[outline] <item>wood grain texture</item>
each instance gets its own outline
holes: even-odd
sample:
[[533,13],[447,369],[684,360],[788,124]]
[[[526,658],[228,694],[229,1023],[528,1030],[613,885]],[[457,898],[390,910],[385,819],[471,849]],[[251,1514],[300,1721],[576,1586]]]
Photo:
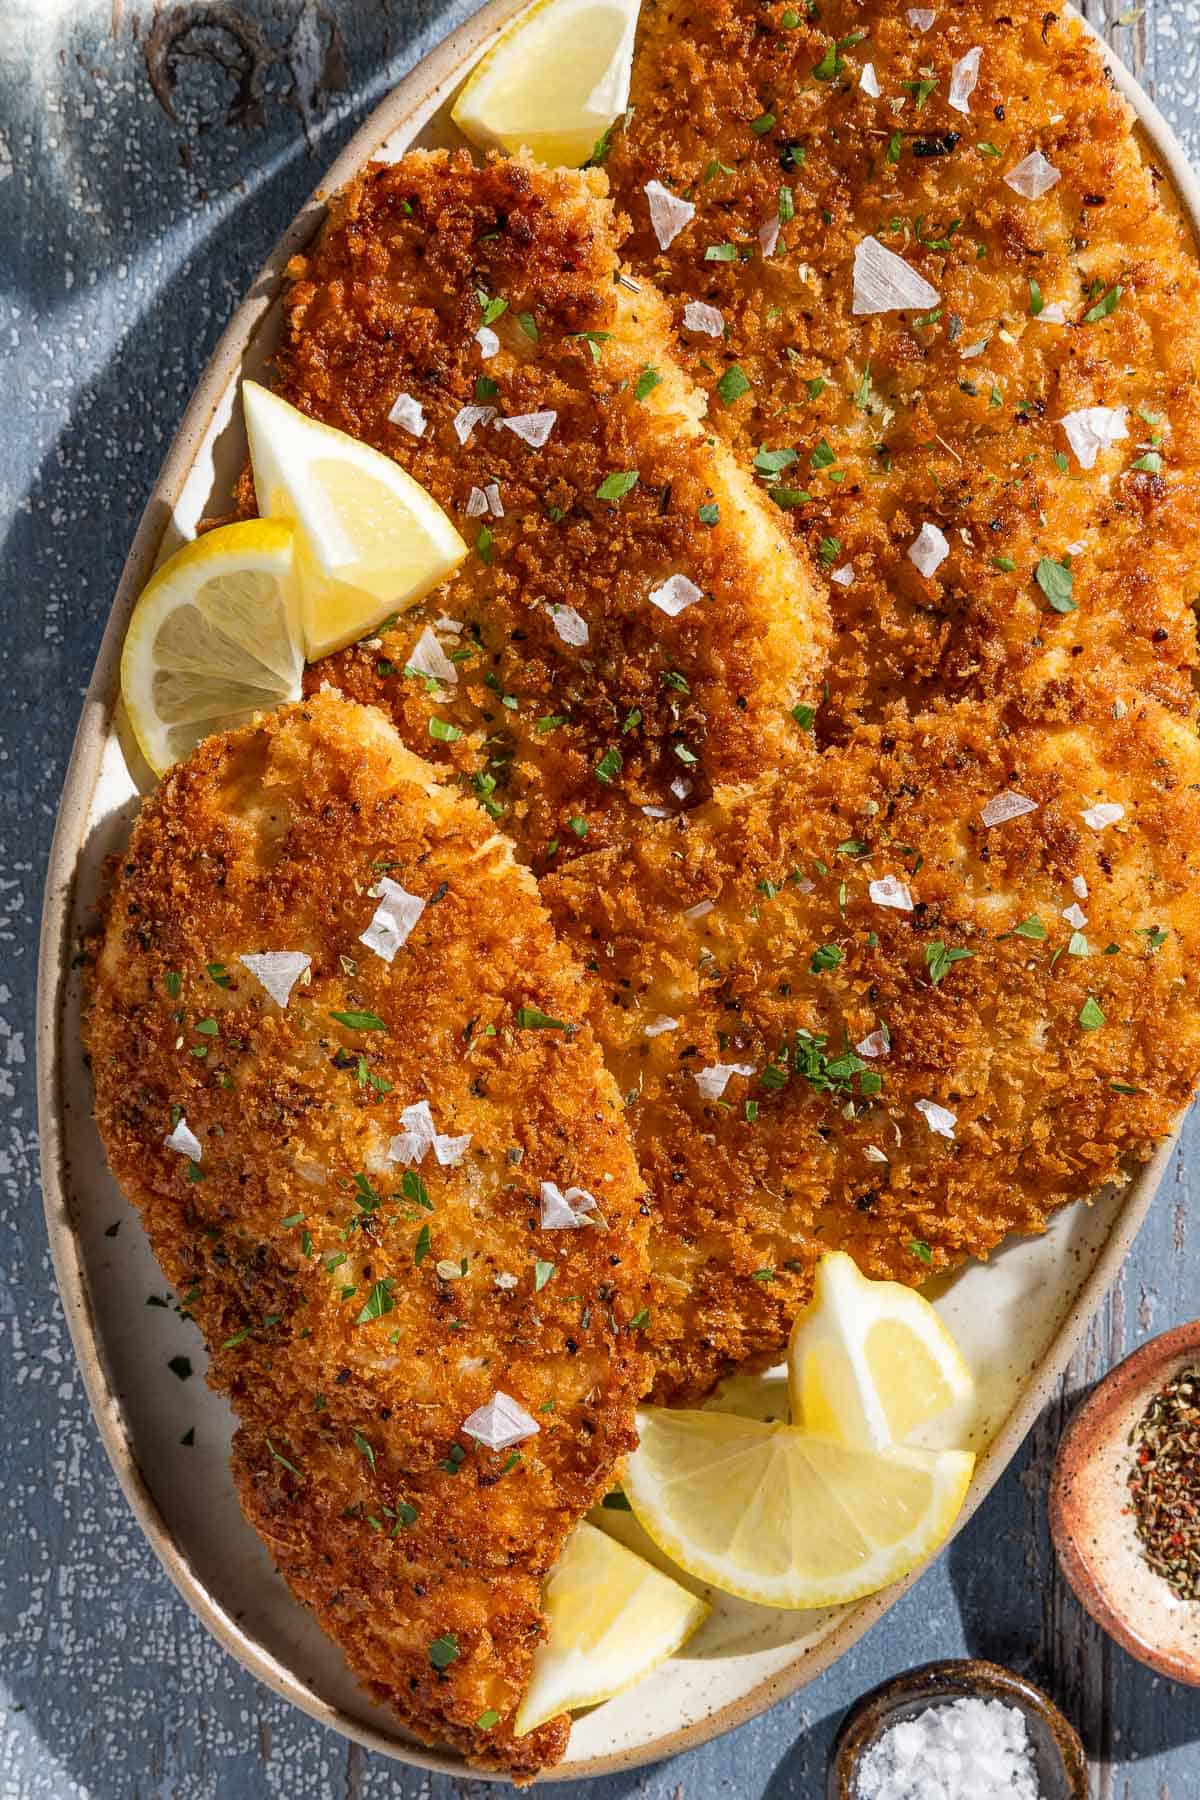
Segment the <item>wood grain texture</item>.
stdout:
[[[39,1206],[30,1040],[41,872],[83,689],[135,520],[188,395],[249,275],[351,129],[406,68],[471,9],[471,0],[237,0],[177,6],[132,0],[9,0],[0,10],[0,576],[7,628],[0,636],[0,1410],[6,1477],[0,1497],[0,1795],[5,1800],[467,1800],[490,1789],[405,1770],[322,1731],[239,1672],[184,1608],[142,1540],[97,1445],[56,1300]],[[1193,1800],[1200,1791],[1200,1694],[1159,1681],[1092,1628],[1058,1574],[1046,1532],[1045,1491],[1053,1451],[1070,1405],[1110,1363],[1151,1333],[1200,1312],[1200,1269],[1191,1244],[1200,1168],[1200,1118],[1193,1119],[1128,1267],[1019,1458],[948,1554],[836,1670],[756,1723],[669,1765],[582,1788],[552,1783],[545,1794],[600,1800],[819,1800],[830,1739],[848,1703],[883,1677],[923,1659],[968,1653],[1003,1661],[1043,1682],[1081,1728],[1092,1759],[1094,1800]],[[1154,94],[1194,155],[1200,155],[1200,0],[1110,0],[1085,9]],[[188,1422],[188,1387],[180,1385],[181,1432]]]

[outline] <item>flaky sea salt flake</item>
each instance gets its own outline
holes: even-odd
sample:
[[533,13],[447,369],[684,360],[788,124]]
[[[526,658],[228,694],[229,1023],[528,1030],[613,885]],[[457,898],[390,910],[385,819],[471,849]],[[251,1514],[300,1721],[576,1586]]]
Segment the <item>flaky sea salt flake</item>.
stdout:
[[586,646],[589,640],[589,626],[582,616],[574,607],[564,604],[548,604],[547,609],[560,639],[571,647],[580,648]]
[[1128,408],[1123,406],[1114,407],[1099,406],[1077,409],[1061,417],[1060,421],[1071,448],[1081,468],[1089,470],[1093,468],[1100,450],[1109,448],[1127,437]]
[[685,329],[717,337],[722,336],[724,329],[724,316],[718,308],[699,301],[690,301],[684,306],[683,321]]
[[693,219],[696,209],[694,204],[678,197],[655,179],[645,184],[644,191],[647,197],[651,224],[660,248],[665,251]]
[[1124,818],[1125,810],[1121,803],[1099,803],[1081,812],[1086,825],[1092,830],[1100,831]]
[[482,405],[467,405],[460,409],[453,421],[453,427],[461,445],[466,445],[476,427],[487,425],[497,417],[497,408],[490,406]]
[[1040,150],[1033,150],[1003,176],[1004,182],[1015,192],[1028,200],[1036,200],[1052,189],[1061,178],[1061,172],[1052,165]]
[[427,424],[422,405],[415,397],[407,393],[401,393],[397,397],[388,415],[389,422],[397,425],[413,436],[419,438],[424,434]]
[[489,326],[482,326],[475,332],[475,341],[479,346],[482,359],[487,360],[493,357],[498,353],[500,346],[499,336]]
[[165,1147],[198,1163],[202,1160],[202,1146],[187,1124],[186,1118],[181,1116],[171,1132],[164,1139]]
[[925,1119],[931,1132],[953,1140],[957,1114],[931,1100],[923,1099],[915,1102],[915,1108]]
[[643,1025],[643,1032],[646,1037],[655,1038],[667,1032],[676,1030],[681,1022],[678,1018],[664,1014],[658,1014]]
[[385,876],[369,891],[379,902],[366,931],[358,939],[389,965],[399,948],[403,946],[427,905],[425,900],[408,892],[399,884]]
[[869,1058],[877,1058],[890,1055],[890,1044],[887,1034],[881,1029],[877,1028],[868,1034],[855,1047],[858,1055]]
[[554,428],[557,418],[556,410],[543,410],[527,414],[514,415],[496,420],[496,429],[506,428],[532,448],[538,449],[544,447]]
[[693,1072],[696,1083],[703,1097],[709,1100],[717,1100],[722,1097],[729,1082],[733,1075],[750,1076],[755,1073],[755,1065],[742,1063],[718,1063]]
[[684,574],[674,574],[649,593],[649,602],[670,617],[676,617],[687,608],[703,598],[702,590]]
[[936,13],[933,9],[919,8],[911,8],[906,11],[906,18],[911,27],[922,34],[928,33],[935,21]]
[[983,824],[989,828],[996,827],[1036,810],[1038,804],[1012,789],[1006,789],[995,795],[985,803],[980,814]]
[[486,515],[489,509],[486,495],[483,489],[473,485],[465,510],[467,517],[476,518]]
[[540,1428],[530,1414],[516,1401],[499,1389],[491,1400],[471,1413],[462,1423],[461,1431],[493,1451],[503,1451],[537,1434]]
[[405,667],[414,671],[419,675],[453,685],[458,683],[458,671],[443,651],[432,629],[426,625],[406,661]]
[[310,966],[311,959],[306,953],[277,951],[253,955],[241,955],[238,959],[250,972],[280,1008],[286,1008],[293,988]]
[[952,68],[948,97],[949,106],[965,115],[970,111],[969,100],[977,84],[982,53],[982,47],[976,45],[955,62]]
[[758,228],[758,237],[764,258],[769,258],[773,256],[777,247],[781,228],[781,223],[776,210]]
[[864,63],[860,72],[859,83],[862,90],[870,97],[879,97],[881,90],[877,75],[872,62]]
[[496,518],[504,518],[505,510],[502,503],[499,484],[493,481],[486,486],[484,492],[488,508],[492,516]]
[[938,526],[927,520],[908,550],[909,559],[923,576],[931,577],[949,553],[950,547],[946,538]]
[[891,874],[870,882],[868,891],[870,900],[878,906],[904,911],[913,911],[914,904],[911,892],[907,885]]
[[933,307],[939,299],[938,292],[900,256],[889,250],[872,235],[858,242],[854,252],[853,297],[852,310],[855,316],[872,315],[892,311]]
[[593,1195],[577,1187],[569,1187],[564,1194],[556,1183],[544,1181],[540,1184],[541,1228],[545,1230],[577,1229],[592,1223],[587,1215],[596,1210],[596,1202]]
[[1076,930],[1081,930],[1087,925],[1087,918],[1078,902],[1074,903],[1062,910],[1062,918]]
[[854,568],[849,562],[832,571],[830,578],[834,583],[844,587],[849,587],[854,582]]
[[420,1165],[428,1151],[432,1148],[439,1166],[458,1166],[471,1142],[471,1133],[454,1136],[438,1133],[428,1101],[420,1101],[404,1107],[400,1116],[402,1131],[390,1140],[387,1155],[389,1161],[409,1166]]

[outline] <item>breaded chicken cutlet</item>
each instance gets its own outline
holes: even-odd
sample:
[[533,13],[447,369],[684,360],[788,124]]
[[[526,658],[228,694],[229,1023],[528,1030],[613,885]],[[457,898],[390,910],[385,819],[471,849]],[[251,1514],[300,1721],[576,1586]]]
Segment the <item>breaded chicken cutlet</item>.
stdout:
[[781,519],[701,421],[705,398],[681,376],[670,354],[671,317],[652,288],[618,280],[617,219],[604,198],[604,177],[499,160],[478,169],[465,154],[413,152],[393,165],[373,165],[338,198],[313,253],[294,262],[276,390],[291,403],[394,457],[441,503],[474,547],[455,579],[378,640],[322,662],[310,675],[390,710],[407,742],[453,767],[515,841],[520,858],[539,869],[581,850],[629,840],[649,810],[672,815],[698,803],[716,786],[751,779],[789,753],[798,735],[792,709],[814,699],[824,654],[825,602]]
[[[823,1248],[850,1247],[868,1271],[915,1281],[970,1254],[986,1254],[1009,1229],[1040,1230],[1053,1206],[1083,1196],[1149,1153],[1191,1091],[1200,1056],[1192,1020],[1195,743],[1171,660],[1133,650],[1118,667],[1080,608],[1028,621],[1026,657],[1012,661],[1003,690],[937,699],[952,711],[857,728],[844,746],[834,730],[821,758],[795,738],[778,745],[758,781],[744,764],[709,802],[648,827],[594,778],[585,833],[564,873],[545,857],[543,891],[561,935],[584,959],[596,1030],[629,1107],[638,1155],[655,1203],[652,1258],[657,1280],[649,1330],[658,1399],[699,1395],[736,1364],[777,1354]],[[303,312],[295,312],[287,394],[337,424],[339,394],[310,377]],[[479,731],[478,694],[459,684],[455,716],[464,732]],[[548,735],[539,773],[553,790],[565,742]],[[1011,791],[1038,810],[997,825]],[[396,716],[412,742],[428,725],[406,708]],[[479,626],[489,618],[490,596],[478,594]]]
[[241,1502],[297,1596],[313,1609],[361,1679],[416,1733],[523,1780],[563,1754],[565,1716],[516,1739],[512,1723],[542,1631],[541,1584],[573,1523],[600,1497],[633,1437],[633,1407],[646,1382],[638,1319],[645,1302],[645,1205],[618,1096],[585,1023],[581,981],[555,940],[532,881],[474,801],[442,785],[378,713],[326,692],[200,747],[145,804],[114,883],[92,984],[88,1034],[99,1123],[114,1173],[139,1209],[159,1260],[210,1345],[210,1378],[239,1414],[233,1461]]
[[[1081,642],[1121,662],[1136,688],[1190,719],[1197,659],[1193,599],[1200,590],[1200,277],[1185,227],[1085,26],[1028,1],[999,10],[975,0],[940,5],[927,32],[924,12],[838,0],[815,11],[756,0],[651,0],[643,7],[627,125],[615,129],[606,165],[617,204],[634,222],[624,248],[637,274],[655,279],[674,311],[679,359],[711,398],[710,419],[741,461],[771,491],[826,577],[835,635],[818,729],[825,741],[848,742],[863,720],[888,724],[932,705],[1010,697],[1033,719],[1049,716],[1057,664]],[[896,276],[920,284],[906,300]]]

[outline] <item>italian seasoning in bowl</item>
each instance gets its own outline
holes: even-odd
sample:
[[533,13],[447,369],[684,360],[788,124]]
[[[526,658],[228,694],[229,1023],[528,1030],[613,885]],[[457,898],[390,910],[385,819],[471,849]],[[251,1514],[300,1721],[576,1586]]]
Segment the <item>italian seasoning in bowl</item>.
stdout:
[[1182,1600],[1194,1601],[1200,1598],[1200,1368],[1193,1363],[1172,1377],[1151,1399],[1129,1435],[1135,1453],[1128,1477],[1130,1504],[1145,1561]]
[[1200,1320],[1152,1339],[1110,1372],[1076,1411],[1059,1445],[1050,1494],[1050,1523],[1061,1566],[1082,1605],[1125,1649],[1164,1676],[1200,1686]]

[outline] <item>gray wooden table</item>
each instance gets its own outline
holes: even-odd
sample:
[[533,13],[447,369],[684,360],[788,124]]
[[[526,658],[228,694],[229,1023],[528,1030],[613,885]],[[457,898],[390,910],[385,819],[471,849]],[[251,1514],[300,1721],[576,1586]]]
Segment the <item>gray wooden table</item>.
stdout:
[[[0,1800],[380,1800],[448,1800],[489,1790],[404,1770],[324,1732],[243,1675],[194,1622],[142,1541],[95,1439],[57,1302],[40,1211],[31,1055],[37,928],[42,870],[79,705],[124,554],[164,449],[221,327],[273,239],[365,111],[441,34],[470,11],[474,0],[243,0],[174,6],[151,0],[0,0],[0,670],[0,1447]],[[1092,1757],[1095,1800],[1191,1800],[1200,1794],[1200,1694],[1155,1679],[1093,1629],[1060,1579],[1045,1531],[1046,1474],[1067,1408],[1105,1367],[1148,1335],[1200,1311],[1200,1270],[1190,1234],[1200,1166],[1200,1117],[1196,1117],[1136,1250],[1063,1387],[1008,1474],[941,1562],[834,1672],[739,1733],[665,1766],[595,1784],[585,1799],[819,1800],[830,1739],[848,1703],[878,1680],[919,1660],[967,1653],[994,1657],[1044,1682],[1079,1726]],[[1088,8],[1200,158],[1198,0],[1112,0],[1111,11]]]

